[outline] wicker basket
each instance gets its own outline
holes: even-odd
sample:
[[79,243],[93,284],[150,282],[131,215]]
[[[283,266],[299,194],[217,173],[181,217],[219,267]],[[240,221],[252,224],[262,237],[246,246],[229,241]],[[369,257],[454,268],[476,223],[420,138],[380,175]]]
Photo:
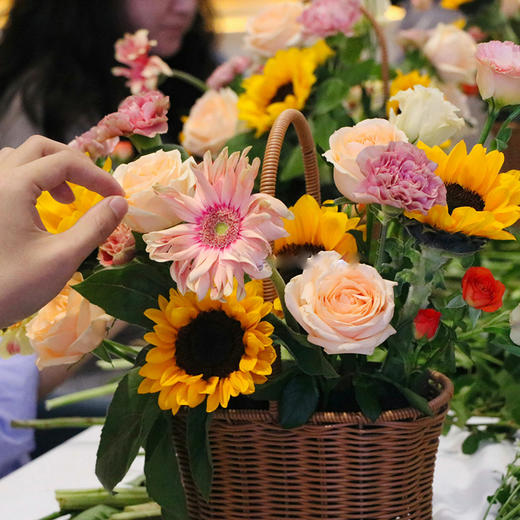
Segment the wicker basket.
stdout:
[[[211,497],[208,504],[199,494],[190,474],[186,444],[186,423],[182,414],[174,418],[173,433],[185,487],[190,517],[194,520],[271,520],[282,519],[305,520],[327,519],[342,520],[396,520],[401,519],[432,520],[432,483],[439,436],[453,391],[451,381],[439,373],[432,373],[431,382],[438,396],[429,402],[435,416],[426,417],[414,408],[385,411],[374,424],[360,413],[317,412],[305,426],[289,430],[278,425],[276,404],[271,403],[268,410],[222,410],[215,413],[210,427],[210,440],[214,470]],[[319,200],[318,171],[313,140],[304,117],[294,109],[283,113],[273,127],[268,142],[262,175],[262,190],[273,194],[281,144],[289,123],[295,124],[304,156],[307,191]]]

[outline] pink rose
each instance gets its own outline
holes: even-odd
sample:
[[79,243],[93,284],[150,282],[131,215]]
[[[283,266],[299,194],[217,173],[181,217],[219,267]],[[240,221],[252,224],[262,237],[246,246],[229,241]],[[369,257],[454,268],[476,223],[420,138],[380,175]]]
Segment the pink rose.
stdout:
[[340,32],[348,36],[353,35],[353,27],[357,21],[361,18],[360,0],[314,0],[304,11],[300,19],[304,27],[304,31],[306,35],[324,38]]
[[272,57],[277,51],[297,44],[301,38],[302,26],[299,20],[304,8],[303,3],[298,2],[281,2],[265,8],[252,18],[248,22],[246,30],[245,43],[247,48],[264,57]]
[[206,82],[209,87],[214,90],[218,90],[230,84],[237,75],[243,75],[252,64],[252,60],[249,56],[241,55],[239,56],[235,56],[217,67],[209,77]]
[[82,273],[75,273],[71,279],[58,295],[37,313],[37,315],[26,325],[27,335],[38,356],[37,365],[40,369],[50,366],[75,363],[98,346],[105,336],[108,325],[113,319],[100,308],[92,304],[77,292],[73,290],[72,286],[83,281]]
[[503,42],[499,41],[490,41],[490,42],[478,44],[476,53],[477,65],[477,84],[481,95],[483,99],[494,98],[496,103],[502,106],[520,104],[520,46],[508,41]]
[[358,202],[354,194],[359,184],[364,178],[356,161],[358,155],[365,147],[375,145],[385,145],[393,141],[408,141],[406,134],[385,119],[366,119],[352,127],[343,127],[332,134],[329,140],[330,149],[323,156],[334,165],[334,181],[339,191],[350,200]]
[[135,239],[130,228],[123,223],[121,223],[99,248],[97,258],[102,266],[107,267],[123,265],[129,262],[135,255]]
[[394,311],[394,302],[393,287],[396,283],[383,279],[375,269],[369,265],[345,262],[337,251],[322,251],[307,261],[307,265],[302,274],[293,278],[286,286],[285,299],[288,310],[306,331],[310,342],[320,346],[329,354],[347,353],[372,354],[375,348],[397,331],[390,325]]
[[446,205],[446,189],[443,180],[435,174],[437,164],[428,159],[424,151],[409,143],[403,142],[392,142],[385,146],[373,146],[367,147],[358,154],[357,161],[361,171],[365,178],[358,186],[355,195],[358,200],[364,203],[376,203],[392,206],[408,211],[416,211],[426,214],[435,205]]

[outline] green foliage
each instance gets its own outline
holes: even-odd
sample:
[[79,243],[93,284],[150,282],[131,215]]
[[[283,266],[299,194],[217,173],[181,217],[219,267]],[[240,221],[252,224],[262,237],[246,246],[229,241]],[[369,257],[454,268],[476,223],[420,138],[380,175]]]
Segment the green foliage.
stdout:
[[112,515],[119,512],[119,510],[107,505],[99,504],[88,509],[73,517],[73,520],[109,520]]
[[319,401],[319,392],[314,378],[305,374],[300,373],[291,378],[285,386],[281,395],[279,406],[280,421],[280,425],[285,428],[292,428],[301,426],[307,422],[309,418],[316,409]]
[[136,456],[140,447],[144,445],[151,428],[159,414],[159,410],[155,399],[148,395],[142,395],[137,393],[138,386],[142,380],[138,373],[139,368],[134,368],[123,377],[115,392],[107,413],[107,417],[102,430],[100,442],[97,453],[96,474],[103,486],[110,491],[123,479]]
[[74,289],[94,304],[104,309],[108,314],[124,321],[138,325],[150,330],[154,324],[144,316],[144,311],[149,308],[158,308],[158,295],[168,296],[168,292],[173,283],[165,273],[160,264],[143,263],[135,260],[124,266],[101,270],[93,274],[80,284],[74,285]]
[[377,420],[382,411],[381,403],[378,397],[379,387],[378,382],[371,379],[358,377],[355,381],[354,385],[355,397],[363,414],[368,418],[373,421]]

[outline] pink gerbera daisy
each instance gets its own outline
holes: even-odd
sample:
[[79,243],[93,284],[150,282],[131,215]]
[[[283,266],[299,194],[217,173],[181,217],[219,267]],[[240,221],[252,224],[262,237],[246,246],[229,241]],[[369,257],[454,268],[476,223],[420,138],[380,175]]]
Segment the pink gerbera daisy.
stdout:
[[183,219],[184,223],[165,230],[149,233],[143,236],[151,259],[160,262],[172,261],[170,272],[180,292],[194,291],[201,300],[210,289],[212,299],[219,299],[232,293],[235,279],[237,280],[239,299],[243,296],[244,274],[254,279],[261,279],[270,276],[271,270],[266,260],[271,251],[270,241],[287,235],[282,219],[293,216],[280,200],[265,194],[251,194],[260,163],[256,157],[250,165],[247,155],[249,149],[229,155],[226,147],[213,162],[209,151],[205,154],[202,162],[193,168],[196,179],[196,189],[193,197],[183,194],[172,188],[159,188],[159,192],[169,201],[177,215]]

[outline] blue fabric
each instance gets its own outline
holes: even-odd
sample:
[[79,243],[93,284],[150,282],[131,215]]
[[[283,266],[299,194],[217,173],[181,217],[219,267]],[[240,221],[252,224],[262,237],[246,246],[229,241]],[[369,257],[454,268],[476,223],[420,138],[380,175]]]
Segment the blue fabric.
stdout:
[[4,476],[30,460],[29,454],[35,446],[33,429],[13,429],[10,425],[11,420],[16,419],[21,420],[34,419],[36,414],[39,377],[38,370],[35,365],[35,356],[26,356],[16,355],[8,359],[0,359],[0,477]]

